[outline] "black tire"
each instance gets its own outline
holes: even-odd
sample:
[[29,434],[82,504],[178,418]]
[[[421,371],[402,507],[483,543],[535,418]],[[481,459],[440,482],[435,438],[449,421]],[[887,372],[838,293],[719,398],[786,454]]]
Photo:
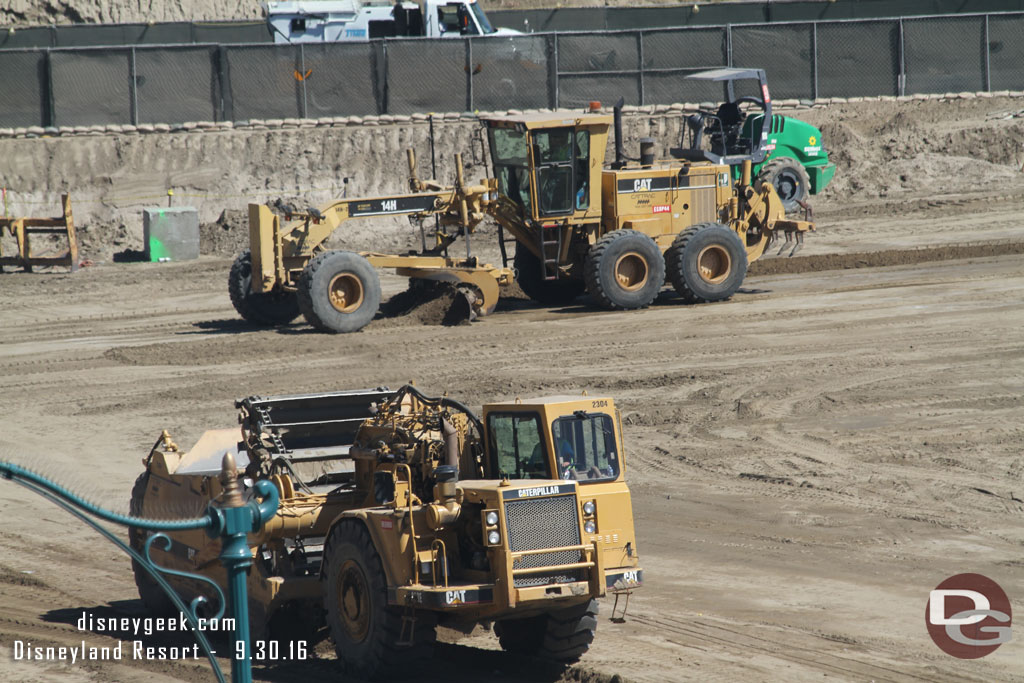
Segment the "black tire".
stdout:
[[525,294],[538,303],[548,306],[567,305],[584,293],[585,286],[582,280],[574,279],[561,279],[550,281],[544,279],[542,264],[536,255],[521,244],[517,244],[514,260],[514,266],[517,272],[517,282]]
[[232,304],[241,317],[252,324],[260,326],[279,326],[288,324],[297,318],[300,312],[295,294],[284,290],[265,293],[254,293],[251,289],[252,263],[250,250],[245,250],[234,261],[229,274],[229,293]]
[[810,181],[809,176],[804,166],[794,159],[789,157],[778,157],[766,163],[759,172],[756,179],[758,184],[767,182],[773,185],[782,202],[784,209],[788,212],[795,211],[800,208],[799,202],[806,200],[810,192]]
[[665,255],[667,276],[677,293],[688,303],[703,303],[728,299],[739,289],[746,275],[748,264],[746,249],[738,235],[727,226],[717,223],[701,223],[688,228],[678,235]]
[[368,678],[412,671],[416,665],[431,656],[436,638],[436,620],[431,612],[417,611],[410,646],[398,646],[402,633],[402,609],[388,606],[386,580],[381,560],[366,529],[361,522],[343,521],[331,531],[325,552],[324,597],[328,625],[338,658],[347,673],[356,677]]
[[510,653],[532,655],[563,663],[574,663],[587,651],[596,633],[599,604],[595,599],[573,607],[525,619],[500,621],[495,624],[495,630],[502,648]]
[[626,310],[646,307],[652,303],[663,286],[665,277],[665,261],[660,249],[651,237],[638,231],[622,229],[608,233],[591,247],[585,264],[584,275],[587,291],[602,307],[615,310]]
[[[132,559],[131,563],[134,577],[140,598],[149,612],[155,616],[168,616],[176,613],[177,609],[172,600],[152,577],[136,560]],[[129,510],[131,517],[144,517],[144,499],[149,481],[149,474],[148,470],[139,475],[132,489]],[[129,546],[141,554],[148,534],[132,525],[129,529]]]
[[348,333],[360,330],[372,321],[379,309],[381,300],[380,282],[376,271],[365,258],[356,253],[344,251],[329,251],[316,256],[309,262],[299,278],[297,292],[298,306],[307,321],[318,330],[330,333]]

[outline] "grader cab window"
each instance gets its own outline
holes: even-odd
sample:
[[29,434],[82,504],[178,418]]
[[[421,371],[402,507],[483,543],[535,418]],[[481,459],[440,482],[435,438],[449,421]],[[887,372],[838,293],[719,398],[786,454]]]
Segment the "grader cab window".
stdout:
[[531,210],[527,142],[526,133],[508,128],[491,128],[489,132],[490,145],[495,177],[498,179],[498,191],[521,207],[524,214],[529,215]]
[[578,210],[586,209],[589,205],[587,181],[589,177],[589,133],[568,128],[556,128],[534,132],[533,137],[540,214],[544,216],[566,214]]
[[588,414],[580,411],[571,416],[558,418],[552,426],[560,478],[578,480],[584,483],[617,479],[620,471],[620,466],[612,418],[605,414]]
[[491,448],[491,465],[493,473],[498,476],[507,476],[513,479],[552,479],[548,460],[542,437],[539,415],[533,414],[518,414],[492,414],[488,416],[488,429]]

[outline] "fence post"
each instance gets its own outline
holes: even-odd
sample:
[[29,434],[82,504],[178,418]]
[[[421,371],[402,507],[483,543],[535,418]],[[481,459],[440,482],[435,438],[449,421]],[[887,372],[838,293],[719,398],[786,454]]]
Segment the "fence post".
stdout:
[[985,56],[985,90],[990,93],[992,89],[991,83],[990,44],[990,15],[986,13],[984,20],[984,34]]
[[229,121],[234,120],[233,108],[233,104],[231,96],[229,67],[227,47],[222,44],[217,47],[217,60],[218,102],[215,108],[220,117],[220,121]]
[[643,35],[643,31],[637,31],[638,66],[639,104],[642,106],[646,104],[645,97],[644,62]]
[[549,107],[552,109],[558,109],[560,104],[558,54],[558,33],[550,33],[547,37],[549,96]]
[[731,24],[727,24],[725,27],[726,31],[726,63],[728,67],[733,67],[733,50],[732,37]]
[[904,21],[901,16],[898,21],[898,46],[899,72],[897,90],[897,96],[904,96],[906,93],[906,69],[905,46]]
[[136,67],[136,49],[133,45],[130,49],[130,62],[129,66],[130,86],[130,123],[137,126],[139,121],[138,112],[138,102],[137,85],[138,81]]
[[300,118],[307,118],[307,107],[306,90],[305,75],[306,73],[304,57],[304,45],[299,42],[299,61],[300,63],[299,72],[302,76],[302,78],[297,79],[301,89],[301,101]]
[[45,52],[45,67],[46,89],[47,96],[45,103],[46,110],[43,114],[43,119],[50,127],[57,127],[57,121],[55,100],[53,84],[52,50],[47,48]]
[[818,47],[817,22],[812,22],[812,48],[811,52],[812,70],[812,100],[817,100],[819,96],[818,69]]
[[389,104],[388,100],[389,92],[389,58],[386,39],[381,39],[375,46],[375,68],[377,76],[377,81],[379,85],[378,100],[378,114],[388,114]]
[[466,111],[474,112],[473,67],[472,38],[465,38],[465,45],[466,95]]

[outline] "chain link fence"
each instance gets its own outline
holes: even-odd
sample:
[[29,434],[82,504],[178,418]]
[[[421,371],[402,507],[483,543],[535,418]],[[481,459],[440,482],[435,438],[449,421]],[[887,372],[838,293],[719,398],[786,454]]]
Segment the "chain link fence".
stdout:
[[687,80],[688,73],[719,66],[765,67],[775,99],[798,99],[1024,89],[1024,13],[1009,13],[616,31],[533,34],[440,40],[390,39],[359,43],[296,44],[199,44],[86,48],[0,49],[6,96],[0,100],[0,127],[97,125],[264,119],[539,108],[582,108],[592,101],[638,105],[718,101],[724,96],[720,84]]

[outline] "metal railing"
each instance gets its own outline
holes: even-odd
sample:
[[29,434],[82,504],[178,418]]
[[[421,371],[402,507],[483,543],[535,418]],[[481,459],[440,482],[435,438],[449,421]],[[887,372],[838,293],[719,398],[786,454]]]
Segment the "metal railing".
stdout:
[[41,127],[229,121],[534,108],[579,107],[593,100],[639,105],[718,101],[723,96],[716,85],[686,80],[685,76],[695,70],[722,65],[766,68],[774,98],[789,99],[1012,90],[1024,90],[1024,11],[860,20],[825,21],[496,36],[445,40],[389,39],[360,43],[278,45],[257,43],[0,50],[0,69],[5,75],[4,98],[0,99],[0,127]]
[[[208,641],[200,626],[199,609],[208,601],[200,595],[187,606],[163,576],[171,575],[205,583],[216,599],[216,609],[210,620],[219,622],[230,605],[234,626],[235,655],[231,661],[231,683],[252,683],[251,653],[246,576],[254,558],[247,542],[247,534],[258,530],[276,514],[279,502],[278,490],[267,480],[257,481],[253,486],[261,500],[242,501],[232,456],[224,457],[221,476],[225,491],[220,501],[210,504],[203,515],[195,518],[174,520],[156,520],[119,514],[90,503],[66,488],[37,473],[0,459],[0,479],[14,482],[46,498],[98,532],[138,563],[163,590],[188,622],[206,656],[217,680],[224,683],[225,679]],[[149,554],[154,543],[160,543],[166,551],[171,548],[171,540],[164,532],[204,528],[210,535],[221,537],[220,561],[227,571],[229,600],[225,600],[220,586],[205,576],[161,567],[152,561]],[[119,525],[152,532],[140,553],[101,524],[100,520]]]

